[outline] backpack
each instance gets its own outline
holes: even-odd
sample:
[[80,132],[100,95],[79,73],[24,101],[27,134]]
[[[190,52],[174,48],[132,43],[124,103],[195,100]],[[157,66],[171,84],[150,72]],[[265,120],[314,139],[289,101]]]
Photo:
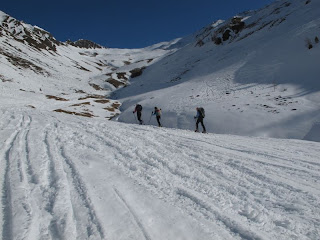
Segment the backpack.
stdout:
[[202,117],[205,118],[205,112],[204,108],[201,107],[198,109]]
[[161,114],[161,109],[157,109],[156,112],[156,116],[161,116],[162,112]]
[[136,107],[136,110],[140,112],[141,110],[142,112],[142,107],[139,103]]

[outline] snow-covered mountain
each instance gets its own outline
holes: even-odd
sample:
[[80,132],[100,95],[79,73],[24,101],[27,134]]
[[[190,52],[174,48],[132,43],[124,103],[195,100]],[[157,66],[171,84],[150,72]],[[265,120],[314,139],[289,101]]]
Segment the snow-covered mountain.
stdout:
[[[1,101],[6,104],[14,104],[14,107],[28,106],[32,108],[50,111],[56,111],[88,117],[101,117],[109,119],[120,113],[119,108],[120,102],[107,98],[114,89],[128,85],[128,79],[139,75],[148,66],[164,55],[175,50],[165,50],[157,45],[141,49],[110,49],[102,47],[88,40],[81,40],[74,42],[68,41],[64,43],[56,40],[50,33],[37,27],[19,21],[0,11],[0,57]],[[167,47],[171,43],[167,43],[163,46]]]
[[[320,240],[320,161],[320,124],[320,85],[319,81],[320,33],[320,2],[316,0],[279,0],[261,10],[245,12],[224,21],[219,20],[186,37],[140,49],[113,49],[100,46],[88,40],[60,42],[44,29],[21,22],[0,11],[0,239],[7,240],[61,239],[122,240],[132,239],[203,240],[286,239]],[[193,133],[195,109],[202,105],[206,111],[205,123],[209,134]],[[132,112],[136,103],[143,104],[143,118],[146,125],[138,125]],[[155,117],[150,114],[156,106],[162,109],[162,128],[155,127]]]
[[155,105],[163,109],[163,125],[176,128],[194,129],[193,117],[197,106],[203,106],[206,110],[206,122],[208,132],[272,137],[306,139],[319,141],[320,103],[319,63],[320,51],[320,29],[319,1],[277,1],[266,7],[256,11],[250,11],[239,14],[226,21],[219,20],[188,37],[189,44],[181,48],[173,54],[169,55],[147,68],[142,76],[132,81],[130,87],[118,91],[115,96],[123,103],[122,108],[123,113],[118,120],[129,122],[135,121],[131,115],[132,104],[138,102],[145,106],[146,112],[144,118],[149,122],[149,115]]
[[206,108],[206,119],[207,131],[218,133],[303,139],[319,141],[319,111],[320,93],[318,60],[320,54],[318,1],[296,1],[277,1],[260,10],[244,12],[225,21],[219,20],[189,36],[166,43],[161,43],[142,49],[115,49],[105,48],[88,40],[60,42],[44,30],[21,22],[1,12],[0,62],[2,66],[0,72],[5,100],[8,94],[20,99],[16,101],[32,107],[91,117],[113,118],[121,113],[117,120],[129,123],[136,121],[132,113],[135,104],[140,103],[144,106],[143,116],[145,123],[156,124],[150,115],[156,105],[163,110],[163,126],[184,129],[194,129],[193,117],[197,106]]

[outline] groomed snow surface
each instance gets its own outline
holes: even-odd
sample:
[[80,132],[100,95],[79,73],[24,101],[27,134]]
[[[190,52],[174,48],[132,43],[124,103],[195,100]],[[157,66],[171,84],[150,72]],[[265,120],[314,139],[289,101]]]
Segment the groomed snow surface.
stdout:
[[162,128],[151,126],[119,123],[98,119],[90,119],[26,108],[12,110],[2,107],[0,111],[0,166],[1,198],[0,235],[3,240],[20,239],[32,240],[37,239],[115,239],[144,239],[149,240],[162,239],[215,239],[320,239],[320,144],[316,142],[197,133],[185,130]]

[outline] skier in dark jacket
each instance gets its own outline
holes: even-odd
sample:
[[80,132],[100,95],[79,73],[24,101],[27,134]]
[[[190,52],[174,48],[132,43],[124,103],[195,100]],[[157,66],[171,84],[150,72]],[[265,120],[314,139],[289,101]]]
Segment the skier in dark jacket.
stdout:
[[197,107],[196,109],[197,111],[197,115],[193,118],[197,119],[196,124],[196,128],[195,132],[198,132],[198,126],[200,122],[201,124],[203,129],[203,133],[206,133],[206,129],[204,125],[203,120],[205,116],[205,113],[203,108],[201,108]]
[[162,126],[160,122],[161,116],[161,109],[158,109],[156,106],[154,112],[152,112],[152,115],[156,115],[156,117],[158,124],[159,127],[163,127]]
[[143,122],[141,118],[142,112],[142,106],[139,104],[137,104],[134,111],[133,110],[133,115],[136,111],[137,113],[137,117],[140,125],[144,123]]

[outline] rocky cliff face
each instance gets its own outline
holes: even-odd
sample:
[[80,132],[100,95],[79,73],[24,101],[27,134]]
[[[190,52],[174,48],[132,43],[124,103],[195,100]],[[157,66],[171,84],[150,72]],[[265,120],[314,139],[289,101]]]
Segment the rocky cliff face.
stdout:
[[27,24],[12,17],[0,11],[0,35],[6,35],[6,36],[22,43],[25,43],[38,50],[43,50],[56,51],[56,46],[63,44],[58,41],[48,32],[38,27]]

